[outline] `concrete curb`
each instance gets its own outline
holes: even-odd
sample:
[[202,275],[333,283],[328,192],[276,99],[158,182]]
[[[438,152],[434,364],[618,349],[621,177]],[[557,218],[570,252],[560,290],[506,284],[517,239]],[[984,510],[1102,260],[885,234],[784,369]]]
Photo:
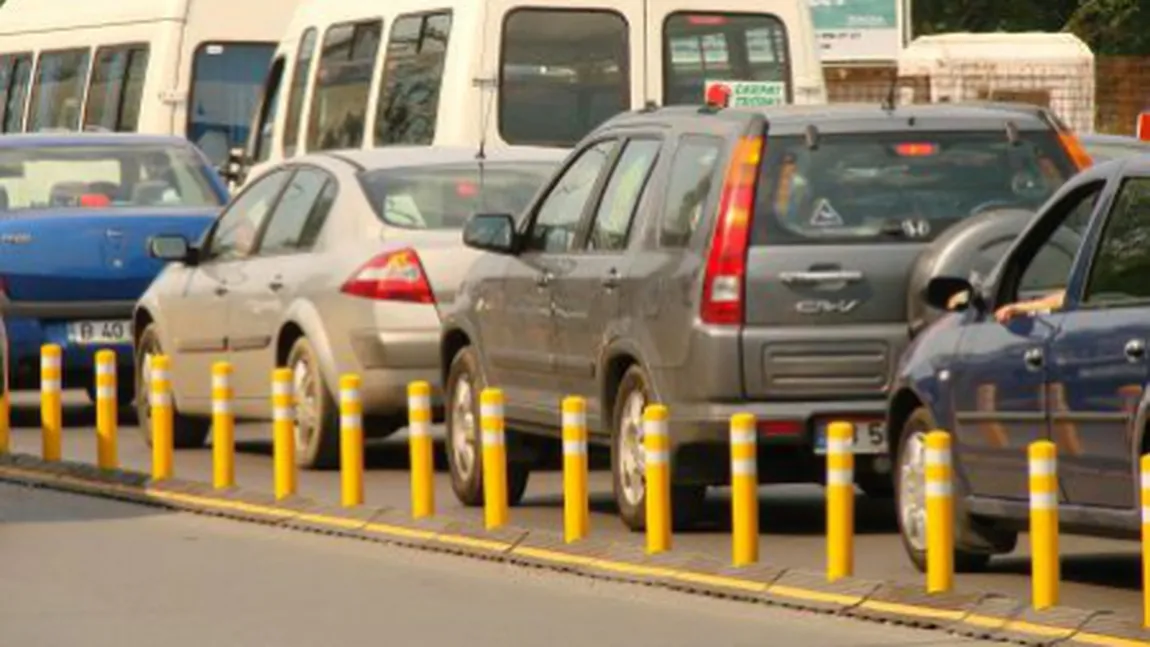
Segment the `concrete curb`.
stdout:
[[828,582],[824,574],[760,564],[739,569],[711,556],[674,551],[648,556],[638,542],[624,544],[593,539],[567,545],[561,534],[508,526],[491,532],[477,524],[442,518],[414,520],[403,510],[370,507],[344,508],[295,497],[276,502],[272,497],[235,488],[216,490],[206,484],[175,479],[156,483],[143,474],[122,470],[101,470],[90,465],[68,462],[47,463],[29,455],[0,455],[0,481],[77,493],[286,528],[456,554],[469,557],[714,596],[938,630],[975,638],[1007,641],[1040,647],[1066,642],[1097,647],[1150,647],[1150,633],[1134,620],[1106,612],[1061,607],[1035,612],[1021,601],[1001,596],[963,593],[929,596],[921,588],[856,578]]

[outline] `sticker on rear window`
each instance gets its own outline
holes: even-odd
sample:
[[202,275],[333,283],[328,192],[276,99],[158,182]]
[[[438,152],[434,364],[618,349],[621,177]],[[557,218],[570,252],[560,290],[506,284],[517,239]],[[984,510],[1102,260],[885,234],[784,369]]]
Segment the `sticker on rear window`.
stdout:
[[786,86],[784,82],[770,81],[759,82],[741,81],[706,81],[704,89],[704,98],[709,101],[719,97],[727,98],[723,105],[729,107],[759,107],[784,105],[786,101]]
[[824,198],[817,203],[810,220],[811,225],[817,227],[840,227],[845,224],[843,219],[839,213],[832,207],[828,200]]

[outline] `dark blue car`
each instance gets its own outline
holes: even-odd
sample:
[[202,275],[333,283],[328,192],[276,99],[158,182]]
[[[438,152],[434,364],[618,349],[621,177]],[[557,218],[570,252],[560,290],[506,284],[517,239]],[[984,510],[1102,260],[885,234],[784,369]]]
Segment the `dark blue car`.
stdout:
[[104,347],[118,351],[122,402],[132,399],[132,342],[131,315],[136,301],[164,265],[147,254],[148,239],[157,234],[181,234],[193,239],[201,237],[227,199],[227,190],[205,156],[183,138],[136,135],[71,133],[0,136],[0,308],[6,321],[10,346],[9,377],[13,389],[38,387],[40,345],[56,342],[63,347],[65,388],[87,388],[92,395],[94,353]]
[[1057,443],[1061,527],[1067,531],[1114,536],[1135,536],[1140,528],[1138,458],[1149,450],[1147,385],[1150,371],[1150,155],[1099,163],[1071,179],[1045,204],[986,279],[971,282],[967,277],[933,277],[922,295],[931,306],[952,311],[924,331],[904,354],[892,391],[888,413],[901,534],[911,559],[921,568],[924,562],[923,433],[939,427],[953,434],[958,520],[956,566],[969,570],[984,566],[992,554],[1011,551],[1028,518],[1027,445],[1038,439]]

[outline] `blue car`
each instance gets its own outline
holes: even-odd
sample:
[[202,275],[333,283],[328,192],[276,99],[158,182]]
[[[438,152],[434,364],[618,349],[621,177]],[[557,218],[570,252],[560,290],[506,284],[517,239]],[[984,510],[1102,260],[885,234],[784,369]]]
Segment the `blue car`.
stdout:
[[938,275],[925,284],[923,299],[946,314],[918,336],[902,357],[888,407],[900,531],[910,559],[921,569],[924,565],[924,433],[937,428],[952,433],[955,482],[957,567],[968,570],[984,567],[992,555],[1011,551],[1028,520],[1028,445],[1037,440],[1052,440],[1058,448],[1059,520],[1064,531],[1111,536],[1137,536],[1141,522],[1138,470],[1140,456],[1150,451],[1150,398],[1147,390],[1150,368],[1150,156],[1136,156],[1091,166],[1064,184],[1038,212],[984,280]]
[[156,234],[180,234],[196,240],[209,227],[227,199],[227,189],[205,156],[183,138],[122,134],[68,133],[0,136],[0,309],[6,322],[10,349],[8,376],[12,389],[38,388],[40,345],[53,342],[63,347],[64,388],[86,388],[92,396],[94,353],[106,347],[118,352],[121,403],[127,404],[133,397],[133,372],[131,316],[135,303],[164,265],[148,255],[148,240]]

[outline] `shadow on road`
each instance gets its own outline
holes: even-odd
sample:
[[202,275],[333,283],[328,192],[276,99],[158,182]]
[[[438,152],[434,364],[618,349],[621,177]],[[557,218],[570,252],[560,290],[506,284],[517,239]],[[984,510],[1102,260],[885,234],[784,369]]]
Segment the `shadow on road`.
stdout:
[[97,521],[113,519],[128,519],[173,514],[170,510],[140,505],[134,505],[93,497],[7,483],[0,483],[0,531],[13,524],[37,524],[67,522],[71,523]]
[[[1140,590],[1142,585],[1141,560],[1135,549],[1128,553],[1083,553],[1063,556],[1061,562],[1061,577],[1062,581],[1124,589],[1134,591]],[[1023,555],[997,559],[991,562],[989,572],[1013,575],[1029,575],[1031,569],[1030,556]]]

